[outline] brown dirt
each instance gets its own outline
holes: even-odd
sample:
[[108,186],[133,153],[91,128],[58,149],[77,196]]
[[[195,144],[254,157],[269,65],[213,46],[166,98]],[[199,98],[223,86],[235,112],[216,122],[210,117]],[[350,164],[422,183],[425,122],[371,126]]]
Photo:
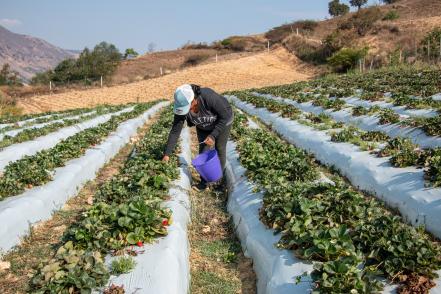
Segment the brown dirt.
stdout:
[[77,196],[72,198],[64,205],[62,209],[56,212],[51,219],[34,225],[32,229],[31,234],[24,238],[19,246],[5,255],[1,260],[11,264],[11,270],[0,271],[0,293],[4,294],[13,293],[28,293],[28,286],[33,272],[42,261],[47,258],[53,256],[60,242],[63,235],[67,228],[78,220],[80,216],[93,202],[93,198],[99,186],[116,174],[126,161],[132,150],[134,145],[148,129],[151,124],[155,121],[157,116],[155,116],[144,125],[139,131],[137,135],[131,138],[130,143],[120,150],[118,154],[107,164],[100,170],[95,180],[88,183],[82,188]]
[[[251,259],[245,257],[241,250],[236,255],[235,261],[231,262],[227,262],[208,256],[204,252],[203,247],[217,242],[223,242],[240,248],[240,244],[235,235],[234,229],[230,217],[225,208],[226,202],[226,193],[217,192],[210,190],[199,192],[193,190],[189,193],[192,205],[192,212],[191,223],[189,227],[189,238],[191,250],[190,255],[190,264],[192,280],[191,283],[191,293],[196,294],[221,293],[230,293],[247,294],[256,294],[256,276],[253,270],[253,264]],[[205,282],[199,277],[205,273],[210,273],[224,282]],[[192,129],[192,149],[193,153],[197,153],[198,148],[195,131],[196,130]],[[196,172],[192,169],[193,180],[197,182],[200,179]],[[222,288],[225,284],[229,284],[228,291]]]
[[128,84],[84,91],[73,91],[59,94],[35,96],[19,101],[19,106],[23,107],[26,113],[32,113],[53,110],[58,110],[82,107],[91,107],[95,105],[104,103],[117,104],[139,101],[148,101],[159,98],[167,98],[171,99],[174,89],[178,86],[185,83],[194,83],[209,87],[219,92],[288,83],[310,78],[313,73],[310,69],[301,63],[283,48],[278,48],[268,53],[261,53],[250,56],[192,67],[187,69],[158,78],[136,82]]

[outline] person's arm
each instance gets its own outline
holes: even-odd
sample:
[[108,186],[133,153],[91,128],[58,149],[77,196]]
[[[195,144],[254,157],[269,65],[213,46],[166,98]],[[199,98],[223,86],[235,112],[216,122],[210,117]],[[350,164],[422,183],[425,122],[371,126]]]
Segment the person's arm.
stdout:
[[206,100],[210,110],[218,116],[218,119],[214,129],[213,130],[210,135],[212,138],[216,139],[219,135],[225,128],[227,124],[232,120],[233,114],[231,106],[226,98],[218,94],[211,89],[206,92],[210,97]]
[[186,116],[180,115],[174,115],[173,125],[169,134],[167,143],[166,148],[164,154],[164,160],[167,155],[167,157],[172,153],[175,148],[181,132],[185,119],[186,121]]

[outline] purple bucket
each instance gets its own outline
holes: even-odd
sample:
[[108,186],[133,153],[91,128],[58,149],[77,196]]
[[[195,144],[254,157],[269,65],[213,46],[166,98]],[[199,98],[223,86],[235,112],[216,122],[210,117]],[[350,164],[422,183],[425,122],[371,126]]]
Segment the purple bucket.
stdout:
[[192,160],[193,165],[197,171],[206,182],[215,182],[222,178],[222,170],[220,161],[217,152],[214,148],[213,150],[209,150],[202,153]]

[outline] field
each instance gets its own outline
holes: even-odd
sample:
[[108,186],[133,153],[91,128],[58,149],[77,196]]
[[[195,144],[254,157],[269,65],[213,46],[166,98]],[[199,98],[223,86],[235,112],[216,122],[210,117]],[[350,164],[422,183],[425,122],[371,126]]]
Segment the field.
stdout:
[[[57,110],[0,118],[0,252],[0,293],[134,293],[251,293],[438,293],[441,288],[441,216],[441,71],[432,69],[424,70],[400,68],[319,78],[275,87],[271,82],[246,84],[224,94],[234,107],[235,118],[227,151],[226,189],[194,192],[189,185],[199,177],[189,164],[198,147],[194,131],[183,129],[178,147],[168,163],[161,160],[173,117],[169,100],[152,99],[171,90],[171,83],[151,96],[149,91],[137,103],[114,88],[119,101],[111,101],[112,97],[92,99],[97,90],[69,94],[90,97],[80,109],[81,100],[51,100],[47,97],[34,97],[35,108]],[[291,83],[297,73],[285,79]],[[146,87],[139,83],[131,87]]]
[[192,82],[212,88],[219,92],[280,84],[308,79],[311,75],[310,70],[302,68],[302,64],[284,49],[280,48],[269,53],[262,53],[229,60],[223,60],[218,63],[211,63],[189,68],[160,77],[117,86],[96,89],[30,97],[19,101],[18,105],[27,113],[61,110],[83,107],[91,107],[101,104],[119,104],[131,102],[144,102],[165,97],[171,99],[174,89],[182,84]]

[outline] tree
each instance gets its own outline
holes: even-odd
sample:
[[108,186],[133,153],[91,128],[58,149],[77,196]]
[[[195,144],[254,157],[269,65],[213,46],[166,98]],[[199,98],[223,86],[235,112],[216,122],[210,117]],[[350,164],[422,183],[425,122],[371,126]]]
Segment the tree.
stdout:
[[400,0],[381,0],[383,3],[388,4],[392,4],[397,2]]
[[7,63],[5,63],[2,67],[0,71],[0,85],[11,85],[9,86],[17,85],[21,85],[21,83],[17,72],[13,71],[10,69],[10,65]]
[[329,14],[334,17],[344,15],[350,11],[349,6],[343,3],[339,3],[341,2],[338,0],[331,0],[333,1],[329,2],[328,7]]
[[356,7],[357,7],[359,11],[363,5],[364,6],[368,1],[369,0],[351,0],[349,1],[351,6]]
[[338,52],[334,53],[331,57],[327,59],[329,65],[337,72],[346,72],[351,69],[352,69],[356,66],[360,59],[364,58],[368,52],[368,48],[341,48]]
[[156,49],[156,44],[152,42],[151,41],[148,45],[148,51],[149,53],[153,53]]
[[106,77],[112,74],[121,60],[121,54],[117,48],[112,44],[106,42],[102,42],[96,45],[92,51],[86,47],[79,56],[77,60],[69,59],[60,62],[54,70],[50,70],[39,74],[33,77],[32,82],[33,84],[45,83],[49,81],[56,81],[62,84],[74,81],[84,81],[88,83],[92,80],[98,80],[101,76]]
[[135,56],[135,57],[139,55],[133,48],[128,48],[125,50],[124,59],[128,59],[127,58],[129,55],[134,56]]

